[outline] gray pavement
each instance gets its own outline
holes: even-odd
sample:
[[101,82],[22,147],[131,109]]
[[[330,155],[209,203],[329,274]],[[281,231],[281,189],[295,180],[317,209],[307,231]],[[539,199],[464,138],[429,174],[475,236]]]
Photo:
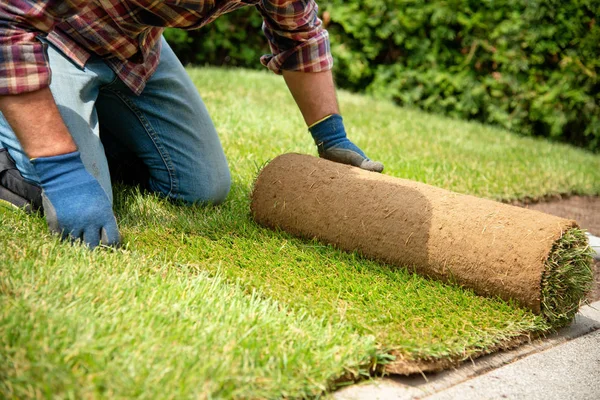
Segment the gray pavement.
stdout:
[[590,246],[593,251],[593,256],[595,260],[600,260],[600,238],[590,234],[589,232],[586,232]]
[[542,399],[546,400],[559,399],[600,399],[600,302],[596,302],[581,309],[572,325],[542,340],[537,340],[511,351],[502,352],[480,358],[452,370],[426,376],[392,377],[346,388],[335,393],[333,397],[337,400],[366,399],[392,400],[415,399]]
[[552,400],[575,399],[600,399],[600,330],[542,352],[532,355],[503,367],[457,385],[425,398],[430,400],[473,399],[529,399]]

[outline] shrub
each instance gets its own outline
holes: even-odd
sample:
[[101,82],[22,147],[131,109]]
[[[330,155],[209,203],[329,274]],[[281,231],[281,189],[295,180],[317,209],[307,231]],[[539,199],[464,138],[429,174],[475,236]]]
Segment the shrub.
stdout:
[[262,68],[259,62],[260,56],[268,51],[268,43],[261,31],[262,17],[254,10],[250,8],[244,8],[216,19],[214,22],[198,30],[188,31],[168,28],[165,32],[165,37],[182,62],[186,64],[227,66],[253,68]]
[[[428,1],[406,0],[321,0],[321,16],[331,34],[336,76],[339,86],[390,98],[402,105],[416,106],[429,111],[501,126],[526,135],[540,135],[586,147],[595,151],[600,151],[600,84],[598,78],[600,70],[600,27],[595,20],[600,13],[600,0],[577,0],[566,2],[555,0],[532,0],[525,2],[513,0],[443,0]],[[260,33],[261,17],[252,10],[243,10],[219,19],[212,26],[195,33],[183,34],[167,33],[183,61],[260,68],[258,57],[269,49]]]

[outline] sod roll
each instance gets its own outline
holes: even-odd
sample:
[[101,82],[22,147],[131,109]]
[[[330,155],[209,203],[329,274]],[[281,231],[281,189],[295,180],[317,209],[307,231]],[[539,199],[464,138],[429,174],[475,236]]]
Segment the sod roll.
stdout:
[[306,155],[285,154],[271,161],[259,174],[252,193],[251,212],[257,222],[267,227],[280,229],[304,238],[316,238],[346,251],[356,251],[367,257],[398,266],[413,268],[417,273],[468,287],[480,295],[497,296],[506,300],[516,300],[519,304],[545,316],[554,326],[566,324],[573,317],[592,282],[591,260],[584,233],[578,229],[576,222],[505,204],[456,193],[421,183],[370,172]]

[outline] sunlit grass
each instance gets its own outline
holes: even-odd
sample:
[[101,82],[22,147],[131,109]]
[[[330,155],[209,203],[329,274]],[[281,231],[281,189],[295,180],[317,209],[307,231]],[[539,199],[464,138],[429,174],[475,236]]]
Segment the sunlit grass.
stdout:
[[225,283],[218,260],[203,260],[182,264],[168,257],[147,256],[140,251],[99,249],[93,252],[81,247],[59,242],[57,238],[49,236],[41,220],[0,210],[0,323],[0,398],[91,398],[240,398],[309,397],[318,395],[334,386],[334,380],[342,376],[354,378],[370,374],[369,368],[378,362],[374,338],[356,333],[348,324],[334,323],[264,297],[260,291],[247,290],[238,285]]
[[[0,383],[0,397],[190,397],[241,398],[310,397],[332,388],[337,377],[358,377],[385,360],[391,351],[410,359],[463,358],[508,339],[549,328],[541,317],[496,299],[485,299],[465,290],[424,279],[403,269],[390,267],[313,242],[304,241],[259,227],[249,217],[249,194],[258,170],[265,162],[287,151],[317,154],[311,139],[281,78],[268,73],[206,69],[189,70],[214,119],[233,173],[233,189],[223,207],[182,207],[129,188],[117,188],[115,209],[127,248],[89,252],[83,248],[62,243],[46,234],[43,221],[0,208]],[[503,200],[563,193],[600,194],[600,157],[566,146],[512,135],[505,131],[407,110],[366,97],[341,92],[340,100],[349,134],[372,158],[383,161],[389,174],[487,198]]]

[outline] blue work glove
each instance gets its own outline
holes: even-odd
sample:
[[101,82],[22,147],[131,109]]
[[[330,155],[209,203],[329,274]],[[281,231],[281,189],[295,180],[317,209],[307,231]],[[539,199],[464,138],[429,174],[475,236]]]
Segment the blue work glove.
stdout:
[[319,156],[326,159],[340,163],[352,165],[367,170],[377,172],[382,172],[384,167],[382,163],[373,161],[366,157],[363,151],[348,139],[345,130],[342,117],[336,113],[324,119],[308,128],[318,148]]
[[86,170],[81,160],[79,152],[70,153],[56,156],[36,158],[31,161],[38,175],[42,189],[42,199],[45,217],[51,231],[61,234],[63,239],[69,238],[73,240],[80,239],[92,249],[100,244],[107,245],[117,245],[120,241],[119,232],[109,199],[97,180]]

